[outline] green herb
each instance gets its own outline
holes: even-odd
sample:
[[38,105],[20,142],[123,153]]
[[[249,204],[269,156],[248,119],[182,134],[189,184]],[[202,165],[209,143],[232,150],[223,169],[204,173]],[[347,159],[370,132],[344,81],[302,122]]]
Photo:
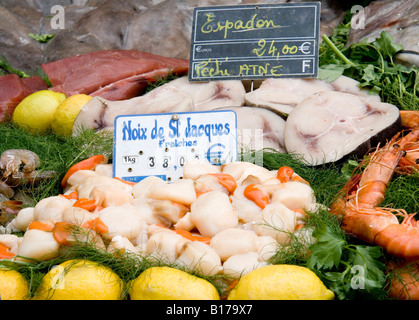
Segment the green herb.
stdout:
[[393,104],[403,110],[419,110],[419,98],[417,93],[417,89],[419,85],[419,68],[416,66],[409,67],[395,63],[395,57],[397,53],[404,49],[402,46],[393,42],[393,38],[386,32],[382,32],[378,38],[371,42],[364,41],[347,45],[347,41],[349,36],[350,23],[342,24],[335,29],[334,33],[330,38],[324,35],[319,51],[319,78],[330,82],[342,75],[350,77],[360,82],[359,87],[369,89],[371,94],[379,94],[382,101]]
[[43,181],[40,185],[21,186],[23,192],[31,197],[35,203],[44,198],[62,193],[60,182],[70,166],[80,161],[97,154],[103,154],[112,161],[113,143],[113,135],[109,132],[105,132],[97,133],[92,130],[81,130],[77,136],[61,137],[51,133],[41,136],[34,136],[10,122],[5,123],[0,123],[0,135],[1,139],[0,148],[0,154],[9,149],[27,149],[37,153],[41,160],[41,166],[38,170],[53,171],[58,172],[55,178]]
[[350,159],[342,165],[341,172],[345,177],[348,181],[350,179],[354,172],[358,167],[359,165],[358,161],[351,159]]
[[317,268],[320,269],[324,268],[328,269],[339,266],[342,254],[343,247],[345,246],[345,241],[340,233],[334,232],[328,226],[324,225],[313,232],[313,236],[317,238],[317,244],[310,246],[311,257],[309,260],[309,267],[313,269]]
[[26,78],[31,76],[30,75],[23,71],[13,68],[7,61],[5,56],[1,56],[0,59],[0,68],[4,70],[7,74],[11,73],[15,74],[22,78]]
[[41,43],[46,43],[52,39],[55,35],[55,33],[53,34],[39,34],[29,33],[28,36],[33,39]]
[[[0,75],[15,74],[22,78],[26,78],[31,77],[31,75],[23,71],[17,69],[11,66],[8,62],[6,58],[7,57],[1,56],[0,59]],[[41,67],[37,67],[34,72],[32,76],[40,76],[46,83],[51,88],[51,84],[49,78]]]
[[372,246],[350,242],[342,229],[337,218],[333,216],[326,217],[329,213],[326,211],[317,216],[312,214],[307,222],[316,225],[313,235],[317,241],[309,247],[310,253],[307,264],[307,267],[311,269],[320,277],[327,287],[335,293],[338,299],[342,300],[351,299],[376,299],[378,298],[385,299],[387,295],[384,289],[386,279],[385,272],[385,266],[380,260],[383,256],[381,247],[376,246]]
[[404,175],[396,176],[392,181],[387,188],[383,202],[381,206],[385,207],[400,208],[404,209],[409,213],[419,212],[419,172],[416,172],[410,175]]
[[163,85],[169,82],[178,78],[179,76],[176,75],[172,72],[169,73],[169,74],[163,77],[159,77],[155,78],[153,82],[149,82],[146,88],[145,93],[147,93],[157,88],[158,87]]

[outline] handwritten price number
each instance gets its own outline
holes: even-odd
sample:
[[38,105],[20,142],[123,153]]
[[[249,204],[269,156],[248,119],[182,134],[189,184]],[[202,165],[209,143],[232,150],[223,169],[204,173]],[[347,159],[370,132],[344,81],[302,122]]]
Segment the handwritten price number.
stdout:
[[262,39],[258,41],[258,48],[253,49],[253,53],[254,53],[259,57],[264,56],[267,50],[268,50],[268,55],[279,58],[280,55],[291,55],[297,53],[299,48],[296,45],[292,46],[285,45],[279,50],[275,44],[275,40],[270,41],[269,49],[267,49],[267,43],[265,39]]
[[250,314],[250,313],[252,309],[252,305],[250,304],[245,305],[235,304],[232,305],[228,304],[224,305],[220,304],[221,305],[211,305],[211,309],[210,310],[211,314]]

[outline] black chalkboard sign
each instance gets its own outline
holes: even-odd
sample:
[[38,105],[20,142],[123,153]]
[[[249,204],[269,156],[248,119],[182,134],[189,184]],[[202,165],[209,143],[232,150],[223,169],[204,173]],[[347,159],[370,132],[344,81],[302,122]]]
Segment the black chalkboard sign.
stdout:
[[305,2],[303,3],[291,3],[275,5],[247,5],[200,7],[194,9],[190,60],[189,81],[198,81],[240,79],[258,79],[282,77],[298,77],[313,78],[317,77],[318,67],[318,50],[320,15],[320,2]]

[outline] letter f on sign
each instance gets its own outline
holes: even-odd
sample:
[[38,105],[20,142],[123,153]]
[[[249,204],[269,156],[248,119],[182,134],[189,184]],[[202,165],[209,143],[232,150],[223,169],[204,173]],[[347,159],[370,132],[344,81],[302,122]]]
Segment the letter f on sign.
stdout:
[[304,73],[306,72],[306,68],[310,69],[307,71],[310,71],[311,67],[311,60],[303,60],[302,63],[302,72]]

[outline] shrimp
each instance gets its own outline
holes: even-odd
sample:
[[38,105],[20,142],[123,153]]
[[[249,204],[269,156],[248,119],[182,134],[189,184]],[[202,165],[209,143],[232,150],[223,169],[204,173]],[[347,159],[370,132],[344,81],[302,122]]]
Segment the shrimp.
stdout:
[[[332,213],[343,216],[342,227],[345,231],[369,243],[379,245],[390,255],[411,260],[419,260],[419,226],[413,223],[412,216],[400,210],[378,207],[384,198],[386,189],[400,161],[405,155],[404,148],[418,142],[419,138],[419,126],[400,139],[398,133],[382,148],[378,148],[372,155],[367,166],[361,175],[355,175],[351,178],[343,189],[346,197],[335,200],[330,209]],[[400,223],[396,216],[401,216],[405,219]]]
[[388,266],[393,275],[390,278],[389,295],[391,298],[395,298],[403,300],[419,300],[419,266],[417,262],[395,261],[391,261]]
[[15,193],[13,189],[7,184],[3,181],[0,181],[0,194],[4,195],[7,199],[12,199]]
[[[404,157],[400,160],[398,168],[397,167],[398,172],[405,173],[409,174],[415,171],[419,171],[419,147],[417,143],[412,142],[407,144],[404,149],[406,153]],[[401,110],[400,113],[402,126],[408,129],[413,129],[419,125],[419,111],[411,111]]]
[[3,178],[6,178],[11,175],[18,172],[21,164],[24,164],[22,171],[25,172],[30,172],[35,171],[35,169],[39,167],[41,163],[39,156],[35,153],[29,150],[23,149],[11,149],[5,151],[1,154],[0,161],[0,169],[4,170],[3,174]]
[[400,113],[401,119],[401,123],[403,127],[411,129],[415,128],[419,123],[419,111],[405,110],[401,110]]
[[[353,175],[341,191],[344,196],[335,200],[330,207],[330,212],[343,217],[341,227],[346,232],[368,243],[380,246],[390,255],[399,258],[411,264],[415,271],[412,273],[406,272],[396,281],[390,283],[389,295],[394,298],[405,299],[419,299],[419,292],[416,280],[412,282],[412,277],[416,277],[419,269],[419,225],[414,217],[415,213],[409,214],[402,209],[383,208],[379,207],[385,196],[386,189],[392,178],[394,172],[409,173],[417,169],[406,158],[408,151],[419,148],[419,116],[416,125],[408,134],[401,138],[398,132],[384,147],[373,152],[368,164],[362,173]],[[411,122],[408,126],[414,126]],[[401,223],[397,217],[401,217]]]
[[0,175],[2,179],[0,182],[0,193],[11,199],[14,195],[14,191],[12,188],[25,183],[37,184],[42,180],[50,179],[55,177],[57,173],[53,171],[35,171],[41,164],[39,156],[35,153],[29,150],[23,149],[11,149],[3,152],[0,157]]

